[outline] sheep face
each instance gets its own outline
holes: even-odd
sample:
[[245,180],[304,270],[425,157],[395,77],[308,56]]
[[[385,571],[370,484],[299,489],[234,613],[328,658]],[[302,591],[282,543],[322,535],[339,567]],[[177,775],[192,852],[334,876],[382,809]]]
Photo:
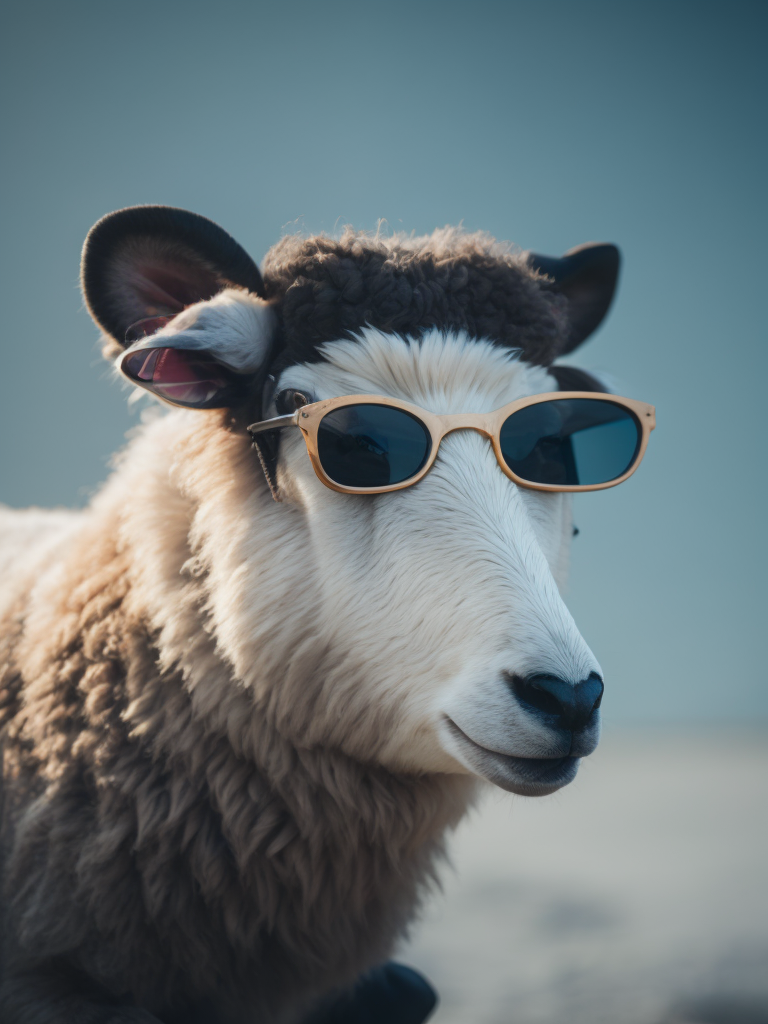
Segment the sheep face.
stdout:
[[[330,748],[401,771],[474,774],[527,796],[550,793],[569,781],[598,740],[602,674],[560,597],[572,530],[569,497],[520,488],[503,474],[486,437],[461,429],[444,438],[435,465],[416,485],[381,495],[346,495],[323,486],[312,469],[302,437],[294,426],[282,431],[275,476],[282,501],[273,503],[244,425],[275,413],[275,406],[261,409],[264,377],[276,379],[275,393],[296,388],[316,400],[361,393],[396,397],[437,413],[488,413],[520,397],[559,389],[584,390],[579,372],[551,364],[577,347],[598,325],[609,307],[617,279],[619,252],[611,245],[588,245],[557,259],[512,251],[489,238],[446,229],[426,238],[286,238],[269,252],[262,275],[245,251],[218,226],[194,214],[163,207],[138,207],[111,214],[93,227],[84,250],[82,278],[88,308],[105,333],[107,355],[121,352],[122,368],[135,383],[176,404],[226,412],[177,412],[136,447],[135,505],[150,462],[191,506],[150,495],[144,503],[191,514],[175,575],[194,565],[198,582],[181,601],[158,578],[145,589],[157,595],[154,624],[161,638],[161,663],[180,666],[192,690],[237,734],[232,742],[257,748],[258,722],[277,730],[297,749]],[[143,511],[134,515],[146,578],[152,575]],[[216,653],[202,651],[199,611],[203,608]],[[150,317],[164,325],[149,341],[135,322]],[[162,359],[184,373],[157,376]],[[227,680],[213,667],[217,660],[226,664]],[[225,694],[238,693],[238,711]]]
[[[300,431],[288,428],[282,435],[277,477],[282,502],[273,513],[291,524],[292,538],[278,561],[291,586],[278,582],[267,588],[273,599],[282,591],[291,622],[304,622],[315,663],[312,673],[289,668],[296,662],[296,636],[287,631],[283,667],[316,689],[310,701],[305,688],[300,700],[313,711],[306,719],[296,709],[299,696],[277,672],[269,703],[299,743],[333,743],[357,758],[373,758],[398,770],[476,773],[507,789],[530,795],[550,793],[574,778],[579,758],[596,746],[599,728],[597,708],[574,729],[554,707],[544,709],[529,700],[518,681],[547,676],[571,685],[599,676],[600,667],[579,633],[557,590],[565,578],[572,529],[570,496],[520,488],[502,473],[487,439],[472,431],[457,431],[443,440],[435,466],[419,484],[396,492],[372,496],[344,495],[328,489],[314,475]],[[519,397],[557,389],[546,370],[528,365],[498,347],[460,335],[431,334],[415,343],[368,329],[357,340],[329,343],[322,348],[323,362],[291,366],[280,375],[276,391],[295,388],[317,400],[351,394],[378,394],[399,398],[438,413],[491,411]],[[262,640],[257,621],[264,592],[264,568],[253,561],[252,595],[237,601],[245,621],[229,635]],[[259,663],[259,651],[239,649],[232,657],[242,667]],[[260,524],[254,520],[252,546],[257,547]],[[264,685],[255,669],[252,682],[258,691]]]

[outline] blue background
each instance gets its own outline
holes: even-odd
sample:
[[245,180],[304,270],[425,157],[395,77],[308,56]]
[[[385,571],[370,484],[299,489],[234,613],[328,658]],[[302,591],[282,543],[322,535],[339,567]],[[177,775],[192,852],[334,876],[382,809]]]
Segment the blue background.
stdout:
[[357,3],[152,2],[40,3],[5,3],[2,18],[2,372],[0,376],[0,499],[13,506],[82,504],[107,473],[108,459],[136,418],[97,352],[95,331],[77,291],[79,250],[89,226],[107,211],[137,203],[165,203],[204,213],[226,227],[259,260],[284,231],[335,231],[345,224],[423,232],[457,221],[551,255],[590,240],[616,241],[625,255],[619,298],[605,325],[573,362],[609,373],[618,392],[656,403],[659,421],[645,462],[633,480],[612,491],[578,497],[569,605],[607,673],[606,725],[616,722],[697,723],[766,718],[766,181],[766,4],[737,2]]

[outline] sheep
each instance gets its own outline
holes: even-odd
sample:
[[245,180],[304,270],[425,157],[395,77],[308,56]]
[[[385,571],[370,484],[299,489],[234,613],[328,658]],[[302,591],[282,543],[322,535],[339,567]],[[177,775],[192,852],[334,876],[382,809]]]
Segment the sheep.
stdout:
[[501,472],[487,439],[474,429],[444,437],[433,469],[415,486],[373,496],[337,493],[317,479],[299,430],[247,435],[252,422],[295,413],[305,402],[353,394],[390,396],[439,414],[490,412],[518,398],[561,390],[603,391],[588,373],[552,363],[577,347],[604,319],[615,289],[620,258],[614,245],[587,245],[556,259],[516,251],[485,236],[448,228],[427,236],[286,236],[268,253],[262,273],[227,232],[202,216],[150,205],[117,211],[94,225],[83,248],[82,290],[109,359],[151,350],[194,352],[215,369],[207,393],[146,422],[123,451],[108,482],[82,512],[4,511],[0,514],[0,726],[2,730],[2,972],[0,1018],[8,1024],[175,1022],[275,1024],[341,1019],[338,1000],[366,983],[381,1014],[384,987],[403,981],[400,1015],[374,1019],[423,1020],[418,980],[383,967],[436,880],[446,837],[470,807],[484,780],[525,796],[546,795],[567,783],[598,741],[599,695],[567,737],[515,687],[538,673],[574,690],[587,679],[602,692],[601,670],[561,599],[572,529],[570,495],[521,488]]

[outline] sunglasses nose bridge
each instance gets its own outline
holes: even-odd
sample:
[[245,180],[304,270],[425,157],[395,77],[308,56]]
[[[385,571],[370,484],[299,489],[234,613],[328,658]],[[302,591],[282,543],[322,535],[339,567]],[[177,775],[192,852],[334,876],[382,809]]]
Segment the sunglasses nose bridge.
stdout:
[[440,417],[442,432],[442,437],[459,430],[474,430],[489,440],[493,440],[494,427],[488,416],[483,414],[451,414]]

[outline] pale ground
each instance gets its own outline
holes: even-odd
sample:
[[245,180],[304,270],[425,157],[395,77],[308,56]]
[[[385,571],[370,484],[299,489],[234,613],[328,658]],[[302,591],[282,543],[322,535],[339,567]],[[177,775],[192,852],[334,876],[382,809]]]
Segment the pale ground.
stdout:
[[577,781],[553,797],[530,801],[489,790],[478,811],[459,828],[451,847],[455,871],[444,871],[445,893],[434,898],[399,959],[423,970],[442,997],[432,1024],[768,1024],[768,733],[716,730],[696,735],[610,731],[595,754],[583,763]]

